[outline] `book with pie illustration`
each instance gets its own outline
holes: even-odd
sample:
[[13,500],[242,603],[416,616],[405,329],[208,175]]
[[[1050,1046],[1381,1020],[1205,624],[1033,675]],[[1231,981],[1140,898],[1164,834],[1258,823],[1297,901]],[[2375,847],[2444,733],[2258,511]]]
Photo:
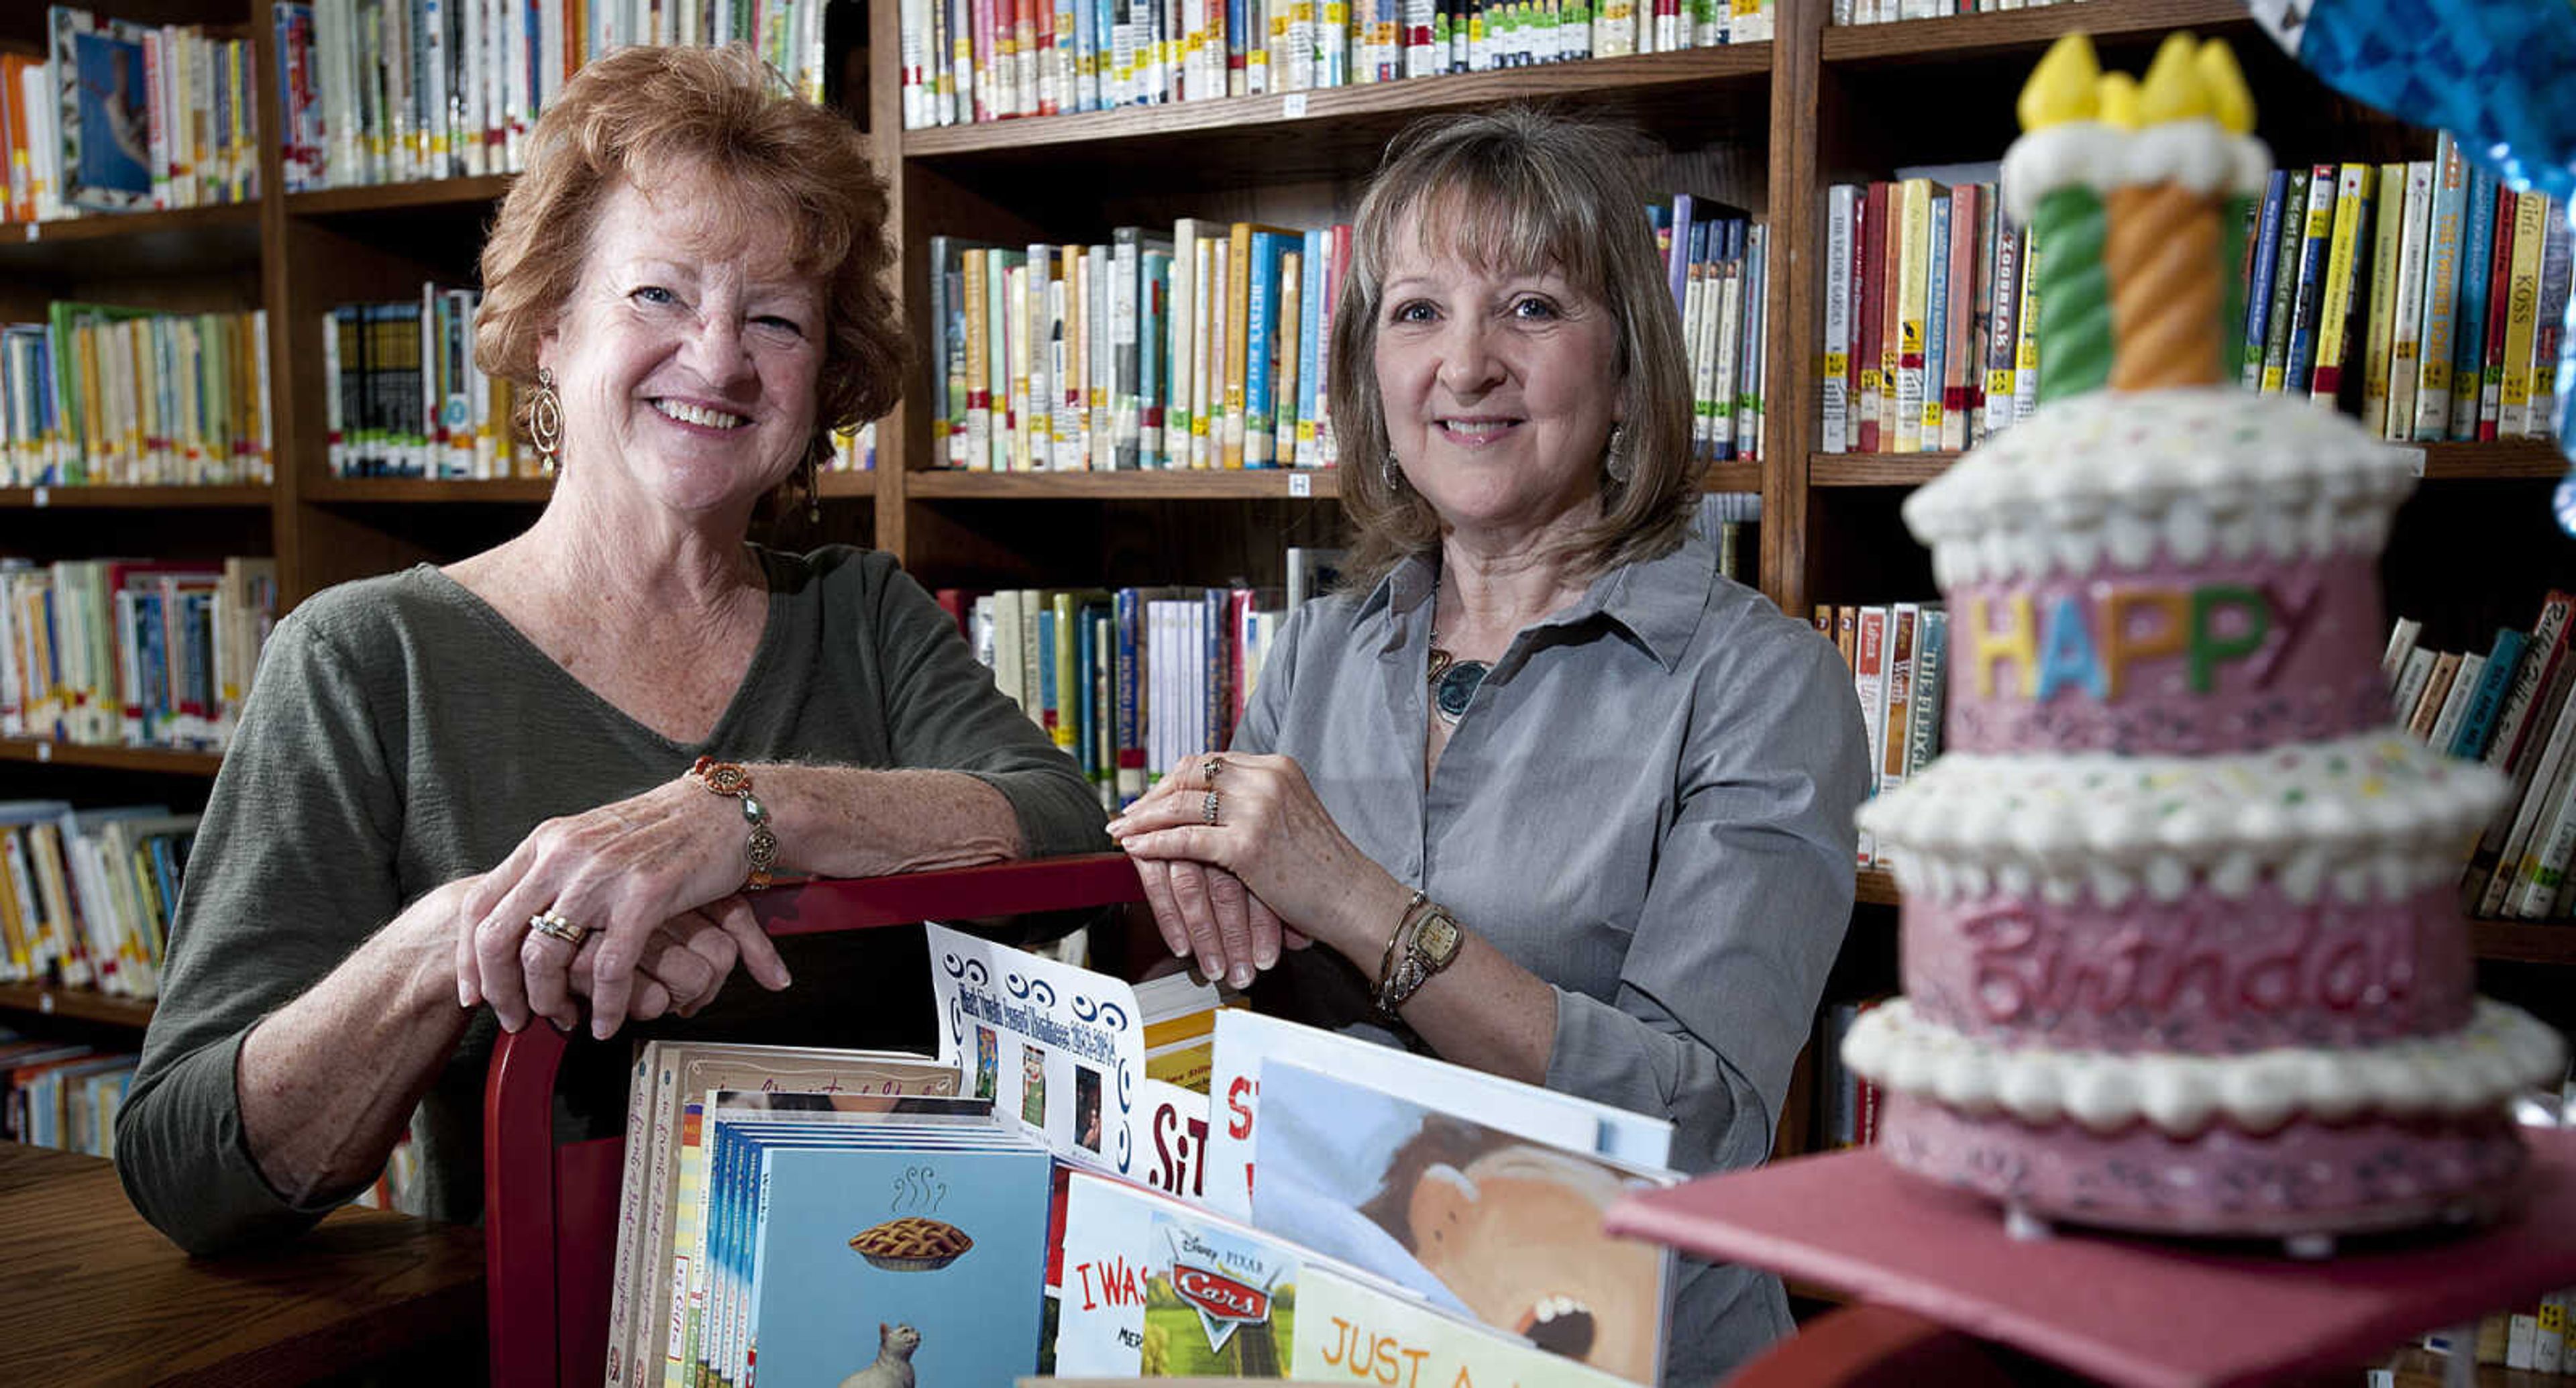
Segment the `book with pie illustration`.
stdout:
[[973,1246],[973,1238],[951,1223],[921,1216],[905,1216],[877,1224],[849,1238],[849,1246],[877,1268],[889,1271],[934,1271],[949,1265]]

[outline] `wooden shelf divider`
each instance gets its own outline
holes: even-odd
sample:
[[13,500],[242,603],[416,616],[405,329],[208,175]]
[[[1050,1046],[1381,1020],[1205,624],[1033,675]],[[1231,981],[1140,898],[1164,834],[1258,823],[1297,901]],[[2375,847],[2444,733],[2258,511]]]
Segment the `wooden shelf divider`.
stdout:
[[148,1024],[156,1007],[153,1001],[105,994],[92,989],[23,983],[0,983],[0,1012],[30,1013],[131,1027],[139,1029]]
[[146,747],[101,746],[25,738],[0,738],[0,761],[27,762],[211,778],[223,760],[220,753]]

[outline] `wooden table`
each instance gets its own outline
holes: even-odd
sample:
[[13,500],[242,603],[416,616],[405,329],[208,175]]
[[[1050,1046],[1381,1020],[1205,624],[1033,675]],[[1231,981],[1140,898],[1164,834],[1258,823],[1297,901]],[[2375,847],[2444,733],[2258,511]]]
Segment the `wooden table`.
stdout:
[[483,1371],[483,1246],[480,1230],[356,1208],[339,1211],[294,1244],[258,1255],[192,1261],[134,1213],[108,1160],[0,1142],[0,1285],[10,1296],[7,1358],[53,1384],[269,1385],[303,1383],[403,1356],[415,1370],[428,1358],[449,1368],[444,1377],[479,1381]]

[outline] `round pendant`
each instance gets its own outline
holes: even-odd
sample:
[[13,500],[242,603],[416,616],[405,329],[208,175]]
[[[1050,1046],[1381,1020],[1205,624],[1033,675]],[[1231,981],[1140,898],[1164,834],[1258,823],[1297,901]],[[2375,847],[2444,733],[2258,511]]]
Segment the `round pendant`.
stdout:
[[1443,670],[1433,686],[1436,710],[1445,721],[1454,724],[1463,716],[1490,668],[1489,663],[1476,661],[1454,661]]

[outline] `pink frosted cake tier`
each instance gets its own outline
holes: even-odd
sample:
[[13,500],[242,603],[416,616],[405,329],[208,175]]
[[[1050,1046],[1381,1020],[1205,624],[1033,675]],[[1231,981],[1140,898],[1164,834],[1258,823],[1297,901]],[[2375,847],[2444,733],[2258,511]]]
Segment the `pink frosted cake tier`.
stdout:
[[1862,812],[1862,826],[1890,849],[1904,901],[1901,976],[1918,1016],[1966,1035],[2113,1053],[2148,1051],[2222,1055],[2279,1046],[2361,1045],[2457,1030],[2470,1016],[2470,956],[2453,898],[2460,844],[2481,826],[2502,790],[2496,774],[2386,734],[2211,758],[1950,753]]
[[2287,563],[2263,555],[2191,568],[2164,560],[2118,575],[2052,573],[2034,580],[1968,583],[1945,594],[1951,611],[1947,746],[1955,751],[2098,750],[2136,754],[2209,754],[2344,737],[2377,727],[2388,717],[2386,686],[2370,646],[2384,628],[2373,562],[2367,555],[2339,553]]
[[2430,885],[2400,899],[2348,901],[2328,892],[2297,900],[2268,880],[2235,899],[2203,886],[2169,902],[2136,895],[2115,909],[2088,893],[2064,904],[1997,893],[1968,900],[1908,902],[1900,959],[1908,999],[1919,1016],[1972,1037],[2015,1038],[2059,1049],[2228,1055],[2279,1047],[2354,1047],[2455,1030],[2469,1020],[2475,980],[2459,934],[2454,889]]
[[1972,1117],[1907,1096],[1889,1096],[1884,1117],[1886,1155],[1907,1172],[2078,1224],[2159,1233],[2251,1237],[2356,1233],[2490,1218],[2508,1200],[2525,1155],[2508,1118],[2498,1112],[2399,1119],[2369,1118],[2341,1124],[2298,1122],[2258,1135],[2219,1123],[2188,1139],[2174,1139],[2141,1124],[2105,1138],[2066,1122],[2035,1128],[2003,1117]]
[[2386,721],[2376,663],[2383,622],[2374,569],[2392,511],[2414,486],[2406,459],[2344,419],[2306,403],[2212,387],[2097,396],[2042,411],[1974,451],[1904,504],[1906,522],[1933,551],[1934,570],[1952,614],[1947,746],[1954,751],[2083,750],[2198,755],[2349,736]]

